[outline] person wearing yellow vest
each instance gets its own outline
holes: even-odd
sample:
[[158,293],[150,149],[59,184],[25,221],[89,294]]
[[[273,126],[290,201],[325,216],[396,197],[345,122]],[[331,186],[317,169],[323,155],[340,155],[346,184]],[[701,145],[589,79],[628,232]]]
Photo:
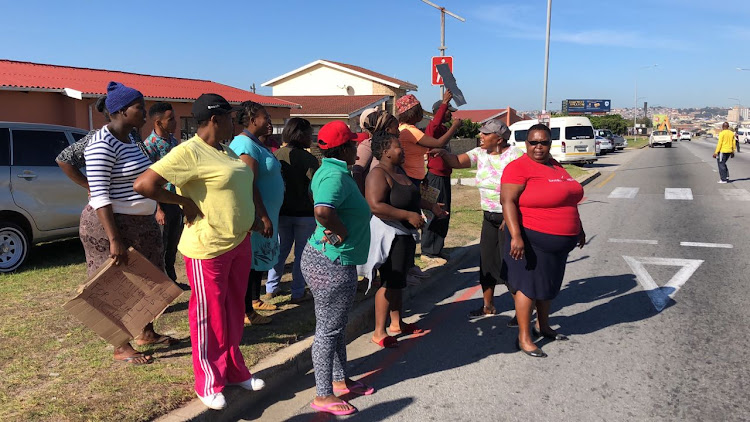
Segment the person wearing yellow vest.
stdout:
[[735,147],[734,132],[729,129],[729,124],[725,121],[722,126],[722,131],[720,132],[716,148],[712,158],[717,159],[718,168],[720,176],[720,184],[729,182],[729,171],[727,165],[728,158],[734,158]]

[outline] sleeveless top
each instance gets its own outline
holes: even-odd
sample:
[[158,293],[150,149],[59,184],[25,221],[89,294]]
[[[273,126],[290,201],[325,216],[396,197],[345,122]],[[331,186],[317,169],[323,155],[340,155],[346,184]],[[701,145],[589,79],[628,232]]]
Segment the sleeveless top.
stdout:
[[[389,180],[390,190],[390,194],[385,202],[394,207],[400,209],[418,213],[421,213],[421,209],[420,205],[421,199],[421,194],[419,189],[410,179],[408,185],[398,183],[388,171],[381,167]],[[402,220],[401,223],[408,229],[416,229],[406,220]]]

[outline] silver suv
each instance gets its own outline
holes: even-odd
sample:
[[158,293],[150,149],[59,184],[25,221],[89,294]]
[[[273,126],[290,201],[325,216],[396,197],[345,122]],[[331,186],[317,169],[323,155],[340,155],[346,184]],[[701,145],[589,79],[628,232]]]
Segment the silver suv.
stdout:
[[0,122],[0,274],[16,270],[26,259],[30,245],[53,240],[77,236],[80,215],[87,202],[87,192],[64,175],[54,160],[64,148],[85,136],[87,131],[73,127],[26,123]]

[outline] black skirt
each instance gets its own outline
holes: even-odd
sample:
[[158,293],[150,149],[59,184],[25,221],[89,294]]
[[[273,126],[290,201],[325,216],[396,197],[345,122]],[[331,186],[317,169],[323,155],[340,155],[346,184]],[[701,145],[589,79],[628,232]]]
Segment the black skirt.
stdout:
[[505,235],[505,246],[504,259],[507,266],[508,280],[508,287],[512,293],[519,291],[531,299],[538,300],[550,300],[555,298],[560,291],[565,272],[566,263],[568,254],[576,247],[578,236],[561,236],[542,233],[521,227],[521,232],[525,247],[524,258],[516,260],[510,256],[510,247],[511,237],[507,227]]

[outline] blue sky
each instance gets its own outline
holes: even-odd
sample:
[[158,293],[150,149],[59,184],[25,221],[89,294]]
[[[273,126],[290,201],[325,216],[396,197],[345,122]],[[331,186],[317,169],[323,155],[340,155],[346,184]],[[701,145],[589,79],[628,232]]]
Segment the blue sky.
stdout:
[[[319,58],[354,64],[418,84],[420,101],[430,103],[438,99],[439,91],[430,85],[430,57],[439,53],[439,12],[418,0],[342,1],[183,1],[73,2],[28,0],[21,2],[3,2],[4,13],[2,58],[35,62],[130,71],[140,73],[208,79],[247,89]],[[553,0],[548,100],[553,111],[564,98],[610,98],[614,107],[633,107],[636,76],[640,102],[673,107],[732,106],[736,97],[750,106],[750,71],[736,71],[737,67],[750,68],[750,0],[699,1],[695,0]],[[446,17],[446,53],[455,57],[454,73],[468,101],[465,109],[512,107],[522,110],[541,109],[542,96],[546,0],[434,0],[467,19],[465,23]],[[270,88],[259,88],[258,93],[270,95]],[[656,63],[657,68],[638,69]]]

